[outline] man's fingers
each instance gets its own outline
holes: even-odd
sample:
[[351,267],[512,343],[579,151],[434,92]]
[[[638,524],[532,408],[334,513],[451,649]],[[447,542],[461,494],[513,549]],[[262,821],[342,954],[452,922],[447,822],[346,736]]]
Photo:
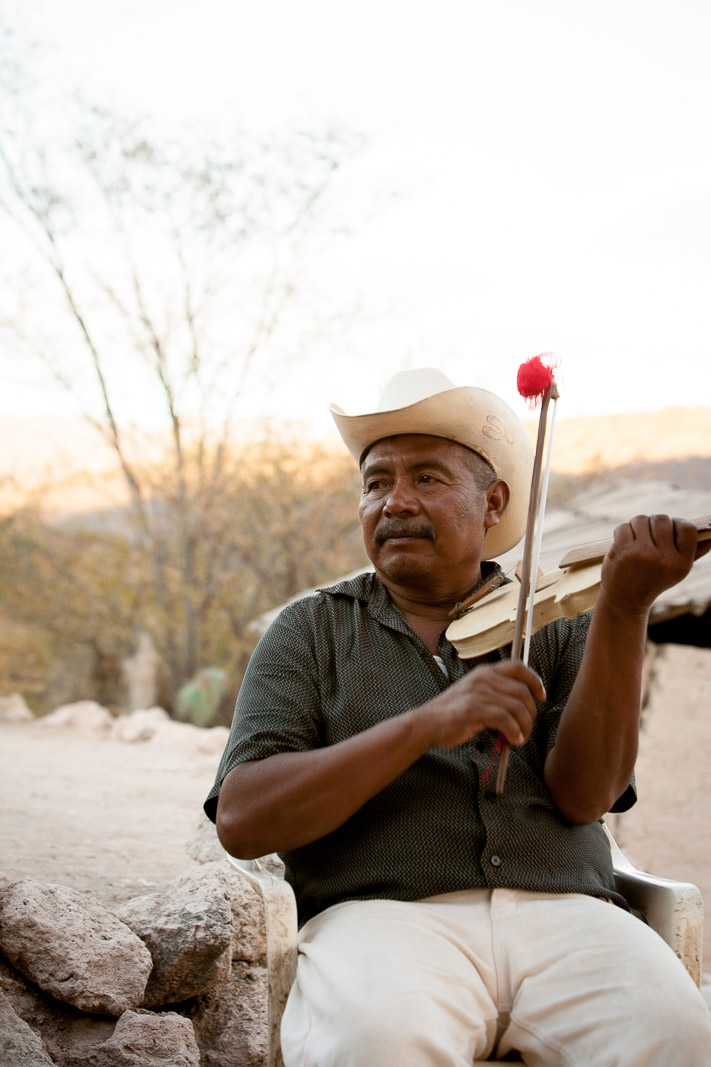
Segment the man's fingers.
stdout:
[[695,561],[706,555],[711,549],[711,539],[707,539],[702,541],[698,541],[695,552]]
[[478,708],[497,720],[497,727],[507,738],[510,744],[518,745],[523,743],[529,735],[537,712],[536,701],[544,701],[546,696],[542,681],[536,673],[519,661],[510,661],[491,677],[491,683],[484,692],[478,694]]
[[535,700],[541,701],[546,699],[546,695],[542,680],[537,672],[520,660],[509,660],[497,665],[497,669],[502,675],[525,685]]

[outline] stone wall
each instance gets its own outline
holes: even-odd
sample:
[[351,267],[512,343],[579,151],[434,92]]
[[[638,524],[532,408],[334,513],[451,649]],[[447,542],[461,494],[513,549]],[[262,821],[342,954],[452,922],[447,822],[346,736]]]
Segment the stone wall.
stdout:
[[0,1062],[8,1067],[32,1067],[39,1064],[66,1067],[261,1067],[266,1058],[266,983],[264,931],[260,900],[222,858],[189,869],[162,892],[137,897],[112,911],[94,898],[69,888],[26,879],[0,887]]
[[[212,825],[202,814],[186,847],[188,867],[161,891],[149,893],[109,907],[92,895],[64,886],[27,878],[0,883],[0,1066],[12,1067],[261,1067],[266,1061],[266,985],[264,921],[261,900],[224,857]],[[119,724],[129,734],[161,726],[162,715],[143,713]],[[93,720],[99,716],[96,707],[82,706],[71,711]],[[22,713],[14,704],[3,709],[11,719]]]

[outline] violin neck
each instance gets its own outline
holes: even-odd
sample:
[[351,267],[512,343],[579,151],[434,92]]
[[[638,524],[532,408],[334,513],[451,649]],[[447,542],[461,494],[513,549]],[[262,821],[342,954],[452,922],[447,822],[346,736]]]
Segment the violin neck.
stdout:
[[[569,551],[558,564],[560,568],[578,567],[601,561],[605,556],[612,545],[612,539],[596,542]],[[701,541],[711,538],[711,514],[702,518],[694,520],[700,542]]]

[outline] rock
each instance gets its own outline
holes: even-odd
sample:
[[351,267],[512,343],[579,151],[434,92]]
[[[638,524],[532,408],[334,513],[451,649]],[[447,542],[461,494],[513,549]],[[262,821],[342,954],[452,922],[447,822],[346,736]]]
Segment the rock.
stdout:
[[[263,903],[258,893],[253,890],[248,881],[231,866],[217,837],[214,824],[203,814],[198,819],[186,845],[187,854],[199,864],[212,864],[217,875],[225,880],[229,893],[233,917],[234,930],[232,960],[245,960],[264,965],[266,958],[266,935]],[[279,876],[283,876],[284,864],[275,856],[266,858],[270,868]]]
[[[108,1039],[114,1031],[116,1019],[109,1016],[87,1014],[45,993],[8,964],[0,956],[0,987],[5,993],[15,1012],[42,1040],[51,1060],[59,1067],[86,1067],[86,1055],[98,1044]],[[5,1061],[0,1057],[0,1064],[5,1067]]]
[[169,720],[168,714],[162,707],[155,707],[134,711],[127,715],[117,718],[113,723],[111,733],[112,739],[126,743],[133,743],[149,741],[154,737],[160,724]]
[[266,965],[266,929],[263,903],[261,897],[250,885],[248,881],[229,865],[226,860],[219,866],[228,884],[233,917],[234,932],[232,954],[233,961],[245,961],[262,966]]
[[703,973],[702,978],[701,993],[710,1012],[711,1012],[711,983],[709,980],[709,975]]
[[192,757],[200,751],[199,747],[201,739],[205,731],[201,728],[190,724],[169,719],[157,725],[152,741],[166,751],[182,752],[187,756]]
[[150,953],[142,941],[108,909],[88,896],[66,887],[25,879],[0,887],[0,949],[18,970],[48,993],[86,1012],[117,1016],[141,1003],[152,966]]
[[197,819],[185,846],[188,856],[196,862],[202,864],[225,861],[226,854],[218,839],[215,825],[202,812]]
[[111,1037],[93,1050],[87,1060],[87,1067],[200,1067],[200,1054],[192,1024],[190,1020],[174,1012],[156,1014],[144,1011],[126,1011],[120,1018]]
[[190,1006],[189,1015],[193,1022],[195,1033],[200,1050],[202,1067],[261,1067],[267,1062],[267,974],[265,968],[254,968],[245,963],[236,963],[229,981],[198,998]]
[[202,729],[197,738],[198,749],[200,753],[208,755],[216,755],[220,756],[224,750],[229,736],[229,729],[225,726],[214,726],[214,727]]
[[72,728],[91,735],[99,735],[108,734],[114,722],[114,717],[108,709],[94,701],[86,700],[71,704],[61,705],[42,718],[37,720],[37,726],[43,728]]
[[154,741],[166,747],[179,747],[185,750],[209,756],[222,755],[229,733],[228,727],[218,726],[206,729],[189,723],[173,721],[163,708],[156,706],[150,708],[137,710],[112,720],[111,729],[111,740],[129,743]]
[[233,935],[232,907],[226,881],[214,869],[215,865],[206,865],[187,872],[171,883],[165,892],[145,895],[134,899],[116,909],[116,914],[148,945],[154,964],[145,992],[143,1007],[151,1007],[178,1003],[202,993],[228,977],[231,969],[231,950]]
[[54,1061],[50,1057],[40,1037],[17,1015],[5,994],[0,990],[0,1063],[9,1067],[55,1067]]
[[9,695],[0,697],[0,722],[12,723],[29,722],[33,722],[35,717],[22,696],[18,693],[14,693]]

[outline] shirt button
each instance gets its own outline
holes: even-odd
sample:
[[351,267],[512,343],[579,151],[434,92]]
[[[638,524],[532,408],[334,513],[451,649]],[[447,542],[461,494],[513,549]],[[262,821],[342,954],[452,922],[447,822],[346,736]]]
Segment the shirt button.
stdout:
[[490,859],[491,866],[497,867],[501,866],[502,861],[500,856],[496,855],[492,855]]

